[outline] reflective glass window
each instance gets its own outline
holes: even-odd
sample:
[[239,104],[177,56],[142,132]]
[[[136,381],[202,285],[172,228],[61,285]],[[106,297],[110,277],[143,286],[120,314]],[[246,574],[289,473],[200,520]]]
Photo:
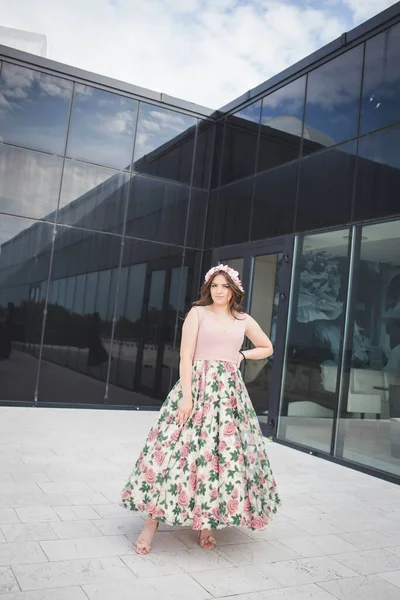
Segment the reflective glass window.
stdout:
[[189,187],[143,176],[137,175],[132,178],[130,190],[126,229],[126,234],[130,236],[184,245],[189,196]]
[[46,290],[48,277],[52,242],[52,225],[4,215],[0,215],[0,387],[0,400],[13,400],[28,401],[33,400],[37,377],[39,352],[43,320],[44,300],[41,290]]
[[[250,300],[249,305],[249,313],[257,322],[275,346],[276,331],[278,327],[278,314],[281,283],[282,253],[276,253],[272,254],[260,255],[252,257],[252,275],[250,284],[247,292]],[[270,358],[266,359],[247,361],[243,366],[243,377],[253,406],[261,423],[267,423],[270,406],[270,401],[273,365],[275,352]],[[247,349],[255,348],[249,339],[244,343]],[[234,261],[234,263],[243,263],[243,259]],[[239,272],[243,272],[243,267]]]
[[187,232],[186,245],[195,248],[202,248],[203,246],[205,224],[207,212],[208,192],[204,190],[193,188],[191,194],[189,214]]
[[278,432],[280,438],[329,453],[330,451],[339,377],[338,368],[344,322],[344,315],[349,269],[349,229],[300,237],[291,292],[291,319],[288,326],[284,376],[282,386],[280,414]]
[[81,314],[83,313],[83,309],[85,296],[86,282],[86,274],[76,276],[76,283],[74,300],[73,307],[74,312]]
[[293,233],[294,227],[298,173],[299,169],[299,163],[295,162],[290,164],[258,174],[255,179],[255,188],[251,227],[251,240],[273,237]]
[[213,155],[213,148],[215,132],[215,124],[205,121],[199,120],[198,125],[195,160],[194,162],[193,181],[193,186],[201,188],[208,189],[210,184],[211,171]]
[[263,98],[261,120],[259,150],[257,170],[263,171],[299,158],[301,137],[302,133],[306,78],[302,77],[283,87]]
[[244,242],[249,240],[250,230],[251,205],[254,179],[249,178],[219,189],[216,207],[214,245],[219,246]]
[[296,223],[295,227],[297,232],[342,224],[350,222],[353,195],[356,147],[356,142],[351,142],[302,159],[300,170],[300,179]]
[[364,226],[358,234],[354,260],[351,301],[349,314],[348,333],[343,379],[343,391],[338,428],[336,455],[360,464],[400,476],[400,252],[400,220]]
[[128,173],[77,161],[66,159],[64,167],[58,217],[57,222],[68,225],[74,225],[95,230],[122,233],[129,177]]
[[62,158],[11,146],[0,143],[0,211],[33,218],[54,220],[59,195],[62,166]]
[[[95,380],[106,381],[110,351],[110,339],[112,327],[112,321],[107,308],[115,302],[116,292],[116,278],[111,276],[113,270],[118,270],[121,248],[121,237],[87,230],[82,230],[58,225],[54,251],[51,285],[58,287],[56,303],[49,301],[46,326],[44,334],[43,359],[40,378],[39,397],[41,401],[67,403],[80,401],[76,395],[78,390],[83,402],[90,404],[100,404],[104,402],[105,386]],[[55,299],[56,294],[50,291],[51,300]]]
[[177,312],[170,300],[175,296],[171,291],[171,286],[177,283],[174,270],[182,266],[183,249],[176,246],[138,240],[127,237],[125,241],[122,260],[119,295],[117,304],[119,308],[112,354],[111,370],[110,403],[119,404],[157,406],[161,404],[168,390],[170,378],[170,365],[173,358],[173,345]]
[[189,183],[191,176],[195,131],[197,121],[194,117],[141,102],[139,110],[139,117],[135,145],[133,170],[168,179]]
[[106,91],[76,83],[74,92],[70,126],[68,138],[67,153],[69,157],[85,160],[122,169],[129,169],[132,155],[134,133],[138,104],[135,100]]
[[363,46],[361,45],[337,57],[308,74],[308,78],[304,132],[303,154],[310,154],[316,151],[345,141],[357,136],[358,129],[360,94],[363,54]]
[[225,127],[225,121],[216,124],[215,129],[215,138],[213,152],[213,159],[211,173],[211,188],[218,187],[220,179],[221,170],[222,162],[222,157],[223,143]]
[[366,45],[362,101],[361,114],[361,133],[366,133],[400,121],[400,71],[399,67],[400,45],[400,24],[398,24],[367,41]]
[[9,142],[44,151],[60,154],[64,154],[65,148],[68,119],[73,83],[58,77],[12,64],[3,63],[0,80],[0,139]]
[[209,197],[205,231],[205,239],[204,246],[206,249],[212,248],[217,245],[219,245],[214,243],[216,232],[216,218],[218,207],[218,201],[219,189],[210,190]]
[[357,171],[354,219],[361,220],[395,215],[399,214],[400,164],[400,124],[364,137],[360,138],[358,153],[359,154]]
[[247,177],[255,172],[256,164],[256,157],[261,108],[261,99],[255,103],[239,111],[231,116],[227,117],[226,122],[223,152],[221,178],[221,185],[229,183],[233,181]]
[[[137,362],[138,344],[141,337],[141,319],[146,278],[147,263],[129,265],[129,261],[124,261],[126,266],[122,267],[119,287],[118,302],[119,309],[115,328],[110,375],[110,381],[113,385],[111,392],[111,402],[118,404],[138,404],[137,398],[132,397],[132,392],[127,393],[123,390],[133,390]],[[134,241],[127,238],[124,243],[129,250],[133,246]]]

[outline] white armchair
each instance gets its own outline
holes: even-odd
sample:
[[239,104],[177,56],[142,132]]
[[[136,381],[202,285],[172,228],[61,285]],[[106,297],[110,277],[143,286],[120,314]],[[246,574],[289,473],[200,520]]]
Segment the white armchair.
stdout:
[[381,371],[366,369],[352,368],[350,372],[350,384],[347,405],[347,411],[351,413],[360,413],[361,415],[370,414],[381,415],[382,411],[382,402],[385,392],[376,388],[385,388],[384,373]]

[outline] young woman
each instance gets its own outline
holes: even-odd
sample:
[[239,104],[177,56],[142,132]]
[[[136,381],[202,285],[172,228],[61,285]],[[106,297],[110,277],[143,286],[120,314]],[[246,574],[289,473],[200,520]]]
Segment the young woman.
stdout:
[[[153,537],[160,521],[175,526],[189,526],[199,531],[199,545],[206,550],[214,548],[217,542],[211,531],[230,526],[241,526],[256,530],[263,529],[280,503],[263,436],[239,369],[242,360],[265,359],[273,353],[272,344],[255,320],[244,312],[242,306],[244,291],[237,272],[226,265],[218,265],[207,273],[201,291],[201,296],[187,315],[183,327],[180,355],[180,379],[172,389],[162,407],[157,422],[151,430],[130,477],[122,493],[122,506],[135,511],[144,511],[149,514],[144,528],[136,543],[136,552],[146,554],[150,551]],[[254,345],[252,350],[240,351],[246,335]]]

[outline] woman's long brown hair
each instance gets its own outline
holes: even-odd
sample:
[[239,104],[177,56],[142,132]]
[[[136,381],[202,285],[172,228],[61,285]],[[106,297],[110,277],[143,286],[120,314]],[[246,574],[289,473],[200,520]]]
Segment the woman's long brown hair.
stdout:
[[199,300],[193,303],[193,306],[208,306],[213,304],[211,293],[211,286],[215,277],[218,275],[223,275],[232,291],[232,296],[229,305],[230,312],[235,319],[237,314],[244,314],[243,302],[245,295],[226,272],[222,270],[214,273],[210,279],[202,285]]

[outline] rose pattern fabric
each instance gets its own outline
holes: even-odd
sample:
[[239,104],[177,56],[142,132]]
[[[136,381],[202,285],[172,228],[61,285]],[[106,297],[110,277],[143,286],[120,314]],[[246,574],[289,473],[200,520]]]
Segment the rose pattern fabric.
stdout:
[[122,506],[130,510],[148,512],[155,519],[173,526],[190,526],[194,529],[216,529],[232,526],[243,526],[253,530],[263,530],[280,505],[280,500],[266,450],[266,444],[240,371],[235,364],[223,361],[194,361],[192,387],[194,402],[192,415],[184,426],[179,426],[175,419],[182,396],[180,380],[172,389],[161,408],[158,419],[149,434],[131,475],[122,492]]

